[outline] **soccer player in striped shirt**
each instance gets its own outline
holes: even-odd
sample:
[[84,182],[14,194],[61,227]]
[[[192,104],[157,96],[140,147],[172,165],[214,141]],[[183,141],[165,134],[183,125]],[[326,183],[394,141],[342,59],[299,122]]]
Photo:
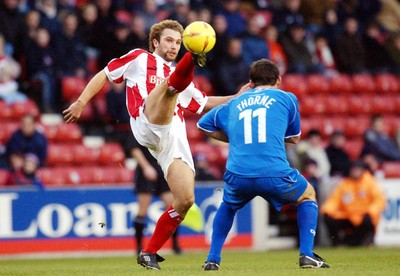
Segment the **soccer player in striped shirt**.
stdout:
[[292,93],[277,89],[280,83],[279,70],[275,63],[266,59],[262,59],[253,63],[250,68],[250,85],[251,89],[227,103],[213,109],[202,117],[198,123],[198,127],[209,136],[222,141],[229,142],[229,151],[224,178],[225,182],[223,200],[214,219],[210,251],[202,270],[218,270],[221,259],[221,251],[227,235],[231,228],[236,212],[256,196],[261,196],[278,210],[284,205],[290,203],[296,203],[298,207],[298,222],[300,237],[300,251],[299,264],[301,268],[325,268],[329,266],[325,261],[313,252],[318,216],[318,208],[315,191],[311,184],[295,169],[291,168],[286,156],[285,143],[297,143],[300,139],[300,118],[297,97]]
[[[149,269],[160,270],[158,263],[165,260],[156,253],[171,236],[179,225],[194,202],[194,165],[186,133],[183,112],[187,110],[197,113],[201,113],[227,101],[234,96],[220,97],[209,97],[195,87],[192,82],[194,74],[195,64],[203,65],[205,57],[187,52],[174,68],[172,64],[177,57],[182,41],[183,27],[175,20],[164,20],[152,26],[149,37],[149,52],[142,49],[134,49],[122,57],[111,60],[106,67],[95,75],[89,82],[76,102],[72,103],[63,113],[67,123],[77,121],[85,107],[91,99],[103,86],[107,80],[118,83],[125,82],[126,88],[127,107],[131,118],[131,127],[133,134],[138,142],[149,149],[160,165],[170,188],[174,196],[174,202],[162,215],[157,222],[155,230],[149,242],[137,259],[137,263]],[[245,84],[238,94],[249,88]]]

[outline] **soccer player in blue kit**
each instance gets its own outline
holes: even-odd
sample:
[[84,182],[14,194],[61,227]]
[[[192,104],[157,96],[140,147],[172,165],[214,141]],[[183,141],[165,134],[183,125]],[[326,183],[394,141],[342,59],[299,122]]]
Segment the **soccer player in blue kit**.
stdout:
[[299,267],[304,268],[328,268],[329,266],[322,258],[313,252],[318,216],[318,208],[315,191],[311,184],[295,169],[291,168],[286,156],[285,143],[297,144],[300,139],[300,118],[297,99],[295,95],[278,89],[281,80],[276,64],[266,59],[261,59],[253,63],[250,67],[250,90],[224,104],[214,108],[203,116],[198,123],[198,128],[209,136],[222,141],[229,142],[229,151],[224,178],[225,184],[224,188],[223,201],[219,207],[213,222],[213,230],[210,251],[202,270],[218,270],[221,259],[221,251],[228,233],[231,229],[236,212],[256,196],[261,196],[271,204],[279,211],[283,205],[290,203],[296,203],[298,207],[297,219],[300,238],[300,248]]

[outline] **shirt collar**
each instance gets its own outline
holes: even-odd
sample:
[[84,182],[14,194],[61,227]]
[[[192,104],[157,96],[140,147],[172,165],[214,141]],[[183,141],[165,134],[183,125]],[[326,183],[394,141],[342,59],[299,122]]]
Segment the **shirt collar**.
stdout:
[[153,54],[156,58],[157,59],[167,65],[170,66],[172,65],[172,62],[169,62],[165,60],[165,59],[154,52],[153,53]]

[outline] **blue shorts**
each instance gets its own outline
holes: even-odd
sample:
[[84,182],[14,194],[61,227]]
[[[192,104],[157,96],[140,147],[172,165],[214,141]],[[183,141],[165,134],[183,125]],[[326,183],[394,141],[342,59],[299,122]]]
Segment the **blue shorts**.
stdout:
[[271,204],[273,205],[276,210],[280,211],[283,205],[290,203],[295,203],[301,195],[305,192],[308,183],[306,179],[300,174],[298,170],[294,169],[290,173],[283,177],[271,177],[249,178],[244,178],[227,171],[225,173],[224,178],[225,182],[224,189],[223,201],[237,211],[250,201],[257,196],[261,196]]

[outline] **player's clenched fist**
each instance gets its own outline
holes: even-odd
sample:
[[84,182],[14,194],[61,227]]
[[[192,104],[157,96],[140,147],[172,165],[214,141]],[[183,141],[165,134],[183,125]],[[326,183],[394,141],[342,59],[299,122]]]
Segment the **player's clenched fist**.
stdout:
[[69,108],[63,111],[64,119],[66,122],[67,123],[76,122],[79,118],[81,115],[84,108],[84,106],[80,101],[76,101],[69,106]]

